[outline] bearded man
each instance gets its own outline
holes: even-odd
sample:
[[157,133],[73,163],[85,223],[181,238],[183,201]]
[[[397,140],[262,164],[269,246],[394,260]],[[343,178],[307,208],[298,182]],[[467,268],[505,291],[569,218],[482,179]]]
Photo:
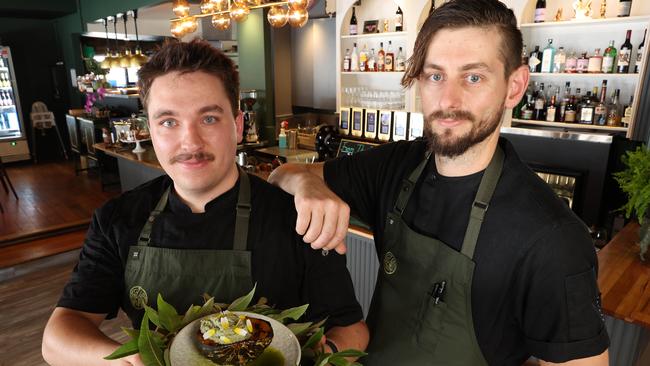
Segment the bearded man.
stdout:
[[529,77],[527,68],[521,65],[522,38],[514,13],[498,0],[451,0],[434,11],[421,28],[402,84],[405,88],[416,84],[420,92],[426,132],[426,139],[391,143],[351,156],[313,165],[284,165],[273,173],[269,180],[294,195],[298,216],[296,228],[313,247],[345,251],[344,241],[350,210],[372,227],[381,268],[368,319],[371,337],[365,365],[520,365],[533,355],[544,364],[607,365],[609,341],[602,316],[596,279],[597,263],[596,254],[585,224],[519,159],[512,145],[499,136],[499,125],[505,110],[516,106],[525,92]]

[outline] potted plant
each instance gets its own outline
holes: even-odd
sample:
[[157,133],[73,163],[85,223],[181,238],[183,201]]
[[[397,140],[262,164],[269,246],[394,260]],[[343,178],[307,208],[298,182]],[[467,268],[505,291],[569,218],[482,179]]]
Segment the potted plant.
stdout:
[[613,175],[622,190],[628,196],[628,202],[621,208],[625,210],[627,219],[634,213],[637,217],[641,226],[639,234],[640,240],[640,258],[645,261],[644,255],[650,245],[650,163],[650,151],[646,146],[642,146],[633,151],[628,151],[622,158],[622,162],[626,165],[626,169]]

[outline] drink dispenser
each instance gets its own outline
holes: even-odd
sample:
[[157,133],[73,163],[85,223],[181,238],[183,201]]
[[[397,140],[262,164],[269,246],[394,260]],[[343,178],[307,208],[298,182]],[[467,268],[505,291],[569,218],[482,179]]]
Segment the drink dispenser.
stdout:
[[258,123],[256,107],[260,92],[259,90],[242,90],[240,93],[240,107],[242,111],[244,124],[243,139],[245,143],[254,143],[258,142],[258,134],[257,125]]

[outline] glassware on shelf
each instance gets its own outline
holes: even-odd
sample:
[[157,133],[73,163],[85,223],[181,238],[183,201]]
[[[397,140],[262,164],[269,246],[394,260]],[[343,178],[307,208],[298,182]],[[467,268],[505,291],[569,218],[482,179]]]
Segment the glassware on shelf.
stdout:
[[377,109],[400,110],[405,109],[405,93],[400,90],[376,90],[361,86],[359,87],[342,87],[342,104],[348,106],[359,107],[369,109]]

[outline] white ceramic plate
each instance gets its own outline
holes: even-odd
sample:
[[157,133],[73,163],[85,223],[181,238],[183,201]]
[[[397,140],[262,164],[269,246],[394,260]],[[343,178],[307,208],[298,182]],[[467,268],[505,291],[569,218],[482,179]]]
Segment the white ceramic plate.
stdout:
[[[217,365],[203,356],[195,345],[193,339],[200,325],[201,318],[194,321],[183,328],[175,337],[170,348],[170,359],[172,366],[183,366],[187,365],[200,366],[212,366]],[[283,324],[273,319],[263,315],[246,312],[236,312],[234,313],[244,315],[250,318],[262,319],[271,323],[274,335],[271,344],[268,346],[275,349],[283,354],[285,361],[284,366],[298,366],[301,358],[301,347],[295,335]]]

